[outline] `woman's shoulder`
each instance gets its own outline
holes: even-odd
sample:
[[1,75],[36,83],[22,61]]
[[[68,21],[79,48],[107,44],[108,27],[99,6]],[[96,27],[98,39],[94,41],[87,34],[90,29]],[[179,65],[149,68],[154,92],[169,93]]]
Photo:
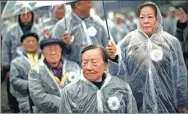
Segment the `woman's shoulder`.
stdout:
[[159,34],[161,35],[170,42],[175,43],[179,43],[178,37],[177,39],[175,36],[174,36],[165,31],[163,31]]
[[138,30],[136,28],[136,30],[129,32],[118,44],[119,47],[122,48],[126,47],[129,43],[131,38],[136,37],[136,34],[138,34]]

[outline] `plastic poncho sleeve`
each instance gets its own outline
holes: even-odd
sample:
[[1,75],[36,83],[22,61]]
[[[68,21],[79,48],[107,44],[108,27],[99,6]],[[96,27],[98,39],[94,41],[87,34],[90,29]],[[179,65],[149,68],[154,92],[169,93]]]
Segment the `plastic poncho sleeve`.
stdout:
[[187,107],[188,99],[187,100],[188,96],[188,91],[187,93],[188,89],[187,91],[188,84],[187,82],[188,76],[186,68],[184,61],[183,55],[182,53],[180,44],[178,40],[176,39],[177,40],[175,45],[176,45],[177,50],[177,54],[178,58],[177,58],[179,66],[179,76],[178,74],[176,85],[177,83],[177,92],[176,90],[177,98],[177,104],[178,106],[176,107],[181,108],[185,108]]
[[129,34],[125,36],[116,46],[117,53],[116,57],[118,57],[117,60],[118,61],[115,61],[109,60],[108,69],[109,67],[109,73],[114,76],[121,76],[127,74],[126,70],[125,72],[126,66],[125,64],[124,61],[127,57],[126,52],[127,51],[122,48],[126,45],[128,44],[124,44],[125,40],[129,39],[130,36],[131,38],[131,34]]
[[3,51],[2,58],[2,63],[3,67],[10,67],[11,61],[11,54],[12,56],[11,51],[11,40],[10,42],[11,37],[9,31],[9,29],[7,29],[7,31],[5,33],[2,43],[2,53]]
[[[182,42],[184,41],[184,37],[183,33],[184,35],[184,30],[187,25],[187,23],[180,23],[179,21],[177,22],[176,35],[175,36],[180,40],[178,41]],[[184,28],[184,26],[185,26],[185,27]],[[182,27],[182,28],[181,29],[181,27]]]
[[61,98],[55,95],[53,95],[46,93],[45,89],[44,89],[41,81],[39,77],[41,76],[38,74],[38,70],[36,69],[31,69],[29,73],[29,90],[30,96],[34,104],[35,105],[40,108],[43,112],[48,112],[48,113],[52,112],[56,112],[59,111],[60,104]]
[[11,64],[10,75],[10,82],[15,90],[21,92],[26,92],[28,88],[28,80],[22,79],[20,71],[16,64],[17,64],[19,63],[15,63],[17,62],[13,60]]

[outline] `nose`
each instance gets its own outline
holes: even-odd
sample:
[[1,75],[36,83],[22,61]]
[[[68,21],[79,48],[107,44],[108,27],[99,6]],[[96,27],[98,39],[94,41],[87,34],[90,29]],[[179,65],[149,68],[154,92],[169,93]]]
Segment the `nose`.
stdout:
[[92,68],[92,64],[89,62],[86,67],[87,70],[91,70]]
[[24,19],[27,19],[29,17],[27,16],[29,15],[25,14],[23,15]]
[[148,18],[144,18],[144,23],[149,23],[149,19]]
[[56,47],[52,47],[54,46],[50,47],[50,50],[52,54],[56,54]]

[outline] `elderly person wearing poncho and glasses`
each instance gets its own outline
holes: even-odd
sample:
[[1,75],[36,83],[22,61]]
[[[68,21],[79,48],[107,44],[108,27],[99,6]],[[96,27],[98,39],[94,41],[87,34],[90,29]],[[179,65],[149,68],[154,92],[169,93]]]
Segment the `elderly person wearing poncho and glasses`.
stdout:
[[29,93],[34,105],[33,110],[34,108],[35,112],[55,113],[59,111],[60,104],[61,98],[61,90],[68,84],[77,80],[79,75],[80,75],[80,67],[74,62],[68,60],[64,58],[62,58],[62,54],[64,53],[63,48],[64,50],[64,43],[60,40],[52,38],[48,39],[45,39],[40,42],[40,48],[42,49],[42,53],[44,57],[44,59],[42,60],[31,69],[29,73]]

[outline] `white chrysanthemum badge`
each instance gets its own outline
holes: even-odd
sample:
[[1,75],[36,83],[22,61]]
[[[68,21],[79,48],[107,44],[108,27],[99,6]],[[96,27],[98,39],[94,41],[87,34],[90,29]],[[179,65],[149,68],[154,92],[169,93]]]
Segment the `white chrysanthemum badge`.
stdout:
[[108,107],[112,110],[114,110],[114,111],[119,109],[120,107],[120,103],[119,99],[115,96],[111,97],[110,97],[107,102],[108,103]]
[[163,59],[163,51],[159,49],[154,49],[156,50],[152,50],[151,55],[151,59],[156,62],[157,62]]
[[76,80],[77,78],[77,76],[75,72],[69,72],[68,75],[68,80],[71,82]]
[[88,35],[91,37],[94,37],[97,33],[96,27],[95,29],[92,25],[91,27],[89,27],[87,31],[88,31]]

